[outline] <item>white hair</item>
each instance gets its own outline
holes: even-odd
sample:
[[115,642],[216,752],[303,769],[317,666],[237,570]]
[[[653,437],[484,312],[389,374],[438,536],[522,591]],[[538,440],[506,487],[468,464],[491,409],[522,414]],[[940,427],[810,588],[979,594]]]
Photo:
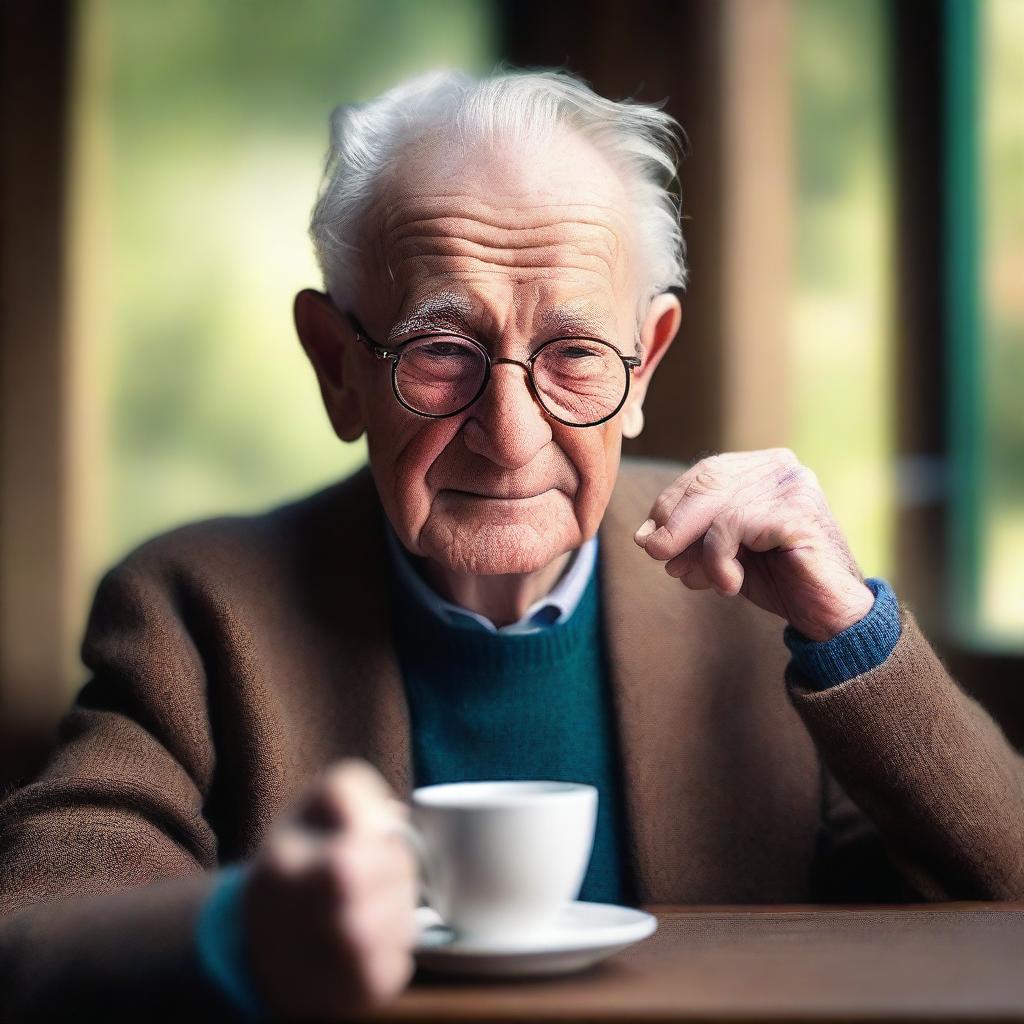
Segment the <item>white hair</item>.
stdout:
[[680,199],[671,189],[687,142],[677,121],[655,105],[605,99],[593,91],[585,82],[562,70],[520,71],[502,69],[479,80],[459,70],[434,71],[406,80],[367,102],[337,106],[330,117],[331,137],[323,179],[309,228],[326,289],[339,308],[349,307],[359,284],[358,268],[366,259],[358,247],[365,214],[407,146],[427,138],[458,138],[464,143],[500,139],[536,143],[558,131],[573,130],[592,143],[617,171],[631,203],[636,244],[641,248],[640,304],[671,286],[686,286],[685,246],[680,225]]

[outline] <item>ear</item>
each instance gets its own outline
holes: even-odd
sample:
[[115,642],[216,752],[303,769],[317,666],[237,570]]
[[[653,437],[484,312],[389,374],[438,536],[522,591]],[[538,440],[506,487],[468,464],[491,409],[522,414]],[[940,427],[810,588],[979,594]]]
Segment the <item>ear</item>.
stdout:
[[301,344],[317,375],[323,401],[335,434],[343,441],[356,441],[363,433],[366,427],[356,372],[355,348],[358,343],[351,327],[341,315],[328,296],[312,289],[304,289],[296,295],[293,309],[295,325]]
[[678,298],[672,293],[663,293],[653,298],[641,328],[640,335],[643,360],[642,365],[633,371],[629,394],[622,412],[622,431],[624,436],[631,438],[638,436],[643,427],[642,405],[653,373],[677,334],[681,320],[681,306]]

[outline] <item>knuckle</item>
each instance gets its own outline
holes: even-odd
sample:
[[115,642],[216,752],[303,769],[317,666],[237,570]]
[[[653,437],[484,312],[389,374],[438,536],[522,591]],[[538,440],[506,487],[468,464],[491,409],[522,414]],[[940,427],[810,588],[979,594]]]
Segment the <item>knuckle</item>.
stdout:
[[777,482],[777,491],[792,501],[799,503],[801,507],[808,509],[816,509],[819,503],[820,490],[817,478],[813,471],[803,465],[799,465],[785,470],[780,476]]
[[713,493],[718,487],[719,478],[714,467],[704,465],[695,475],[691,483],[691,491],[696,493],[705,494]]
[[785,464],[778,467],[775,485],[777,491],[788,493],[802,489],[807,486],[807,469],[799,464],[791,465]]

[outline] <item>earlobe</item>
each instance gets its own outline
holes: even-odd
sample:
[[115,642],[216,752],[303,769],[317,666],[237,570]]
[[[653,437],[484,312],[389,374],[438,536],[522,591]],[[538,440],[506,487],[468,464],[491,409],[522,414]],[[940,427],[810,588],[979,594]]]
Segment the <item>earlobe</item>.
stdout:
[[625,438],[634,439],[642,432],[644,425],[644,418],[642,407],[638,405],[630,405],[623,411],[622,426],[622,434]]
[[337,312],[328,296],[310,289],[305,289],[296,295],[293,311],[296,330],[304,350],[316,373],[324,405],[335,433],[343,441],[355,441],[364,433],[365,427],[360,398],[351,358],[351,351],[346,342]]

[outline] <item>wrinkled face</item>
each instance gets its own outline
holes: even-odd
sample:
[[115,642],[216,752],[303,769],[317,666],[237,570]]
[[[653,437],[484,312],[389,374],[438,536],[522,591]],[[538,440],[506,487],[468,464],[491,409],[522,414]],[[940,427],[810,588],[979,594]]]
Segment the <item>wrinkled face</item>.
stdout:
[[[627,200],[616,173],[586,141],[570,137],[525,154],[509,146],[471,157],[432,145],[410,156],[370,215],[367,242],[374,258],[355,312],[376,342],[393,347],[423,331],[451,329],[479,340],[495,356],[524,361],[548,339],[578,334],[609,340],[622,354],[636,354],[636,291]],[[601,425],[583,428],[564,425],[548,415],[533,396],[523,368],[507,364],[494,365],[486,392],[468,410],[444,419],[423,418],[402,407],[392,395],[389,361],[377,360],[361,345],[359,379],[371,468],[389,520],[407,548],[457,572],[485,575],[534,572],[595,534],[607,505],[619,466],[622,412]]]

